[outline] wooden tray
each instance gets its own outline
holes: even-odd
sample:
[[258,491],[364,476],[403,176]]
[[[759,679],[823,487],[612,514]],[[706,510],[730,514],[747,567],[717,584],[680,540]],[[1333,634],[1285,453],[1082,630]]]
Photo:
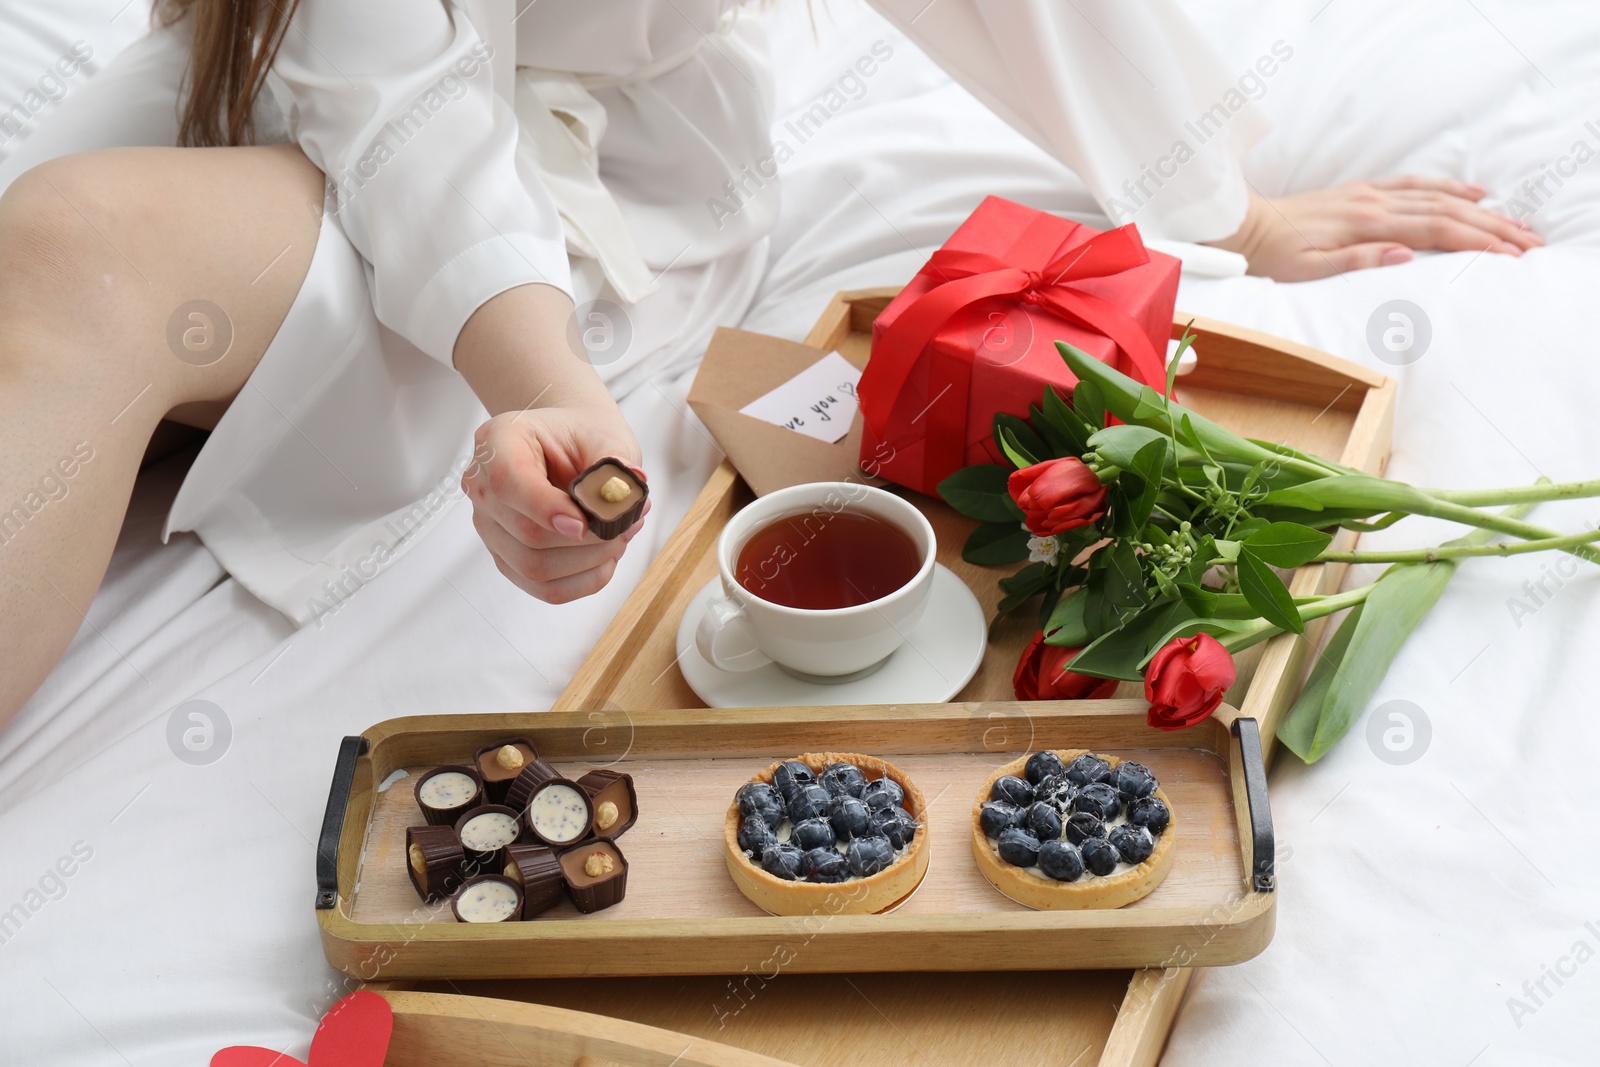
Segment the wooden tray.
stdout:
[[[1276,899],[1269,877],[1250,882],[1251,864],[1271,872],[1271,835],[1256,723],[1227,714],[1184,733],[1157,731],[1145,726],[1132,701],[903,705],[887,718],[880,707],[638,712],[623,729],[597,733],[584,713],[412,717],[381,723],[343,746],[323,836],[338,848],[320,872],[318,911],[325,953],[336,969],[361,977],[520,977],[893,971],[1045,970],[1235,962],[1257,954],[1271,938]],[[566,902],[534,921],[488,925],[457,924],[445,905],[422,905],[405,872],[405,828],[422,822],[409,784],[433,766],[466,761],[481,744],[516,735],[529,736],[544,757],[572,778],[599,764],[633,774],[639,797],[639,821],[617,842],[629,861],[628,896],[620,905],[584,917]],[[799,752],[832,750],[880,755],[905,770],[929,798],[930,867],[920,887],[890,915],[767,916],[740,893],[724,867],[722,827],[732,795],[754,771]],[[1177,855],[1165,881],[1145,899],[1120,909],[1035,912],[1004,898],[983,878],[970,854],[970,811],[977,792],[994,769],[1026,751],[1082,747],[1137,759],[1155,771],[1174,807]]]
[[[1178,379],[1176,395],[1181,402],[1235,432],[1284,443],[1364,471],[1381,473],[1390,445],[1395,396],[1395,381],[1337,357],[1245,328],[1180,313],[1174,316],[1173,337],[1190,327],[1196,334],[1197,367]],[[726,461],[718,467],[645,576],[555,704],[553,710],[591,712],[597,728],[621,719],[622,710],[703,707],[677,668],[676,630],[689,600],[716,575],[714,545],[726,520],[754,497]],[[1239,676],[1228,697],[1271,738],[1299,687],[1326,620],[1309,622],[1305,636],[1281,634],[1238,657]],[[860,367],[867,362],[872,321],[899,290],[891,288],[841,293],[830,304],[805,342],[817,348],[836,350]],[[990,617],[1000,597],[997,579],[1017,568],[976,566],[963,561],[959,551],[974,524],[937,499],[902,490],[929,517],[938,538],[938,560],[970,584]],[[1023,609],[1001,624],[977,674],[954,699],[969,702],[1012,700],[1011,676],[1017,659],[1036,627]],[[1345,563],[1303,566],[1289,582],[1293,596],[1334,592],[1344,578]],[[1354,546],[1355,533],[1342,530],[1330,546],[1343,551]],[[1133,697],[1141,693],[1136,683],[1122,683],[1117,695]]]
[[[1079,1067],[1152,1067],[1196,971],[1183,965],[1156,969],[1031,972],[853,975],[790,974],[751,997],[750,975],[391,983],[465,996],[465,1008],[515,1037],[508,1001],[534,1001],[535,1025],[563,1031],[550,1039],[551,1063],[599,1064],[601,1060],[563,1058],[569,1044],[590,1032],[543,1013],[563,1008],[606,1013],[622,1030],[637,1024],[667,1029],[678,1048],[662,1059],[619,1055],[621,1062],[669,1062],[685,1047],[720,1041],[794,1065],[967,1064],[976,1062],[1063,1063]],[[1174,334],[1191,321],[1200,335],[1196,370],[1178,380],[1181,401],[1231,429],[1286,443],[1379,474],[1387,458],[1395,403],[1394,381],[1336,357],[1269,335],[1180,313],[1174,318]],[[718,468],[647,574],[554,707],[556,711],[583,712],[596,731],[626,727],[620,708],[670,708],[699,704],[675,668],[674,632],[684,604],[713,573],[708,553],[722,524],[750,495],[726,462]],[[1243,656],[1232,699],[1261,723],[1269,763],[1277,724],[1295,695],[1325,623],[1317,619],[1303,638],[1281,636]],[[895,293],[893,288],[839,293],[824,311],[806,342],[865,365],[872,321]],[[958,556],[968,525],[939,502],[913,496],[930,516],[944,546],[940,560],[970,583],[990,611],[1001,571],[967,565]],[[959,699],[1006,700],[1019,635],[1009,632]],[[1344,565],[1303,567],[1290,584],[1296,596],[1331,591],[1343,580]],[[733,992],[742,1008],[732,1019],[714,1010]]]

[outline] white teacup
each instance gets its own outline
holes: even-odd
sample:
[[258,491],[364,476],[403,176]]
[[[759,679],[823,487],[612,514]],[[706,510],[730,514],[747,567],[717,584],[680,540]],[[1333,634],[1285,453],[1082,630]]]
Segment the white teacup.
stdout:
[[[908,501],[881,489],[850,482],[818,482],[793,486],[768,494],[742,509],[727,523],[719,539],[716,554],[722,592],[709,600],[696,630],[696,647],[707,662],[724,671],[743,672],[774,663],[790,673],[815,681],[844,682],[872,673],[897,649],[916,626],[928,602],[933,583],[936,545],[934,531],[925,516]],[[878,600],[834,610],[795,608],[764,600],[739,584],[734,575],[739,555],[749,537],[773,521],[789,516],[814,514],[819,521],[845,510],[873,516],[893,524],[911,538],[919,553],[920,567],[908,583]]]

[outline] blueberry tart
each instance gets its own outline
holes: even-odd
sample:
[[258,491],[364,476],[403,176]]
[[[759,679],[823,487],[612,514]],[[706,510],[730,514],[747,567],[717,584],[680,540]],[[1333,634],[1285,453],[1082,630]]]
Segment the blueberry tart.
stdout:
[[725,861],[736,885],[750,900],[768,912],[780,915],[867,914],[885,911],[909,895],[926,874],[930,852],[924,794],[897,768],[882,760],[859,754],[811,753],[773,765],[739,787],[725,821]]
[[1000,892],[1019,903],[1038,909],[1121,908],[1149,894],[1166,877],[1173,859],[1175,834],[1171,802],[1150,770],[1137,762],[1080,750],[1038,751],[999,768],[984,781],[972,811],[972,847],[979,869]]

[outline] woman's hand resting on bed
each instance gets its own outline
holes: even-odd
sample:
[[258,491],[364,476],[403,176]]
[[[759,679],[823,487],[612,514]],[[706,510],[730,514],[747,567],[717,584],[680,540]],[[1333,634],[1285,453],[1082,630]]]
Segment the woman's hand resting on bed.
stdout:
[[1274,199],[1263,198],[1252,192],[1244,225],[1230,238],[1208,243],[1246,256],[1249,273],[1286,281],[1312,280],[1347,271],[1403,263],[1412,259],[1412,250],[1494,252],[1516,256],[1545,242],[1523,224],[1476,204],[1487,192],[1480,186],[1444,178],[1405,176],[1367,181],[1350,181],[1332,188]]
[[573,310],[570,297],[549,285],[531,284],[510,289],[486,301],[467,321],[454,345],[454,363],[493,416],[476,431],[474,459],[460,481],[474,508],[474,525],[502,574],[520,588],[546,603],[563,603],[595,593],[608,583],[639,523],[609,542],[589,533],[584,516],[565,490],[573,478],[592,464],[610,456],[622,460],[643,479],[640,447],[629,425],[590,364],[569,347],[566,327]]

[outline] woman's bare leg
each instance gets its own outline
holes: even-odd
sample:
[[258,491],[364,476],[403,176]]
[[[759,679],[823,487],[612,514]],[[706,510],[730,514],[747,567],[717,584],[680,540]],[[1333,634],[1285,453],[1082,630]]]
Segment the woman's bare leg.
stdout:
[[208,426],[241,389],[285,317],[307,272],[317,238],[323,177],[296,147],[274,146],[224,149],[118,149],[61,158],[23,174],[0,198],[0,609],[0,727],[9,721],[54,666],[79,627],[105,573],[146,444],[163,416]]

